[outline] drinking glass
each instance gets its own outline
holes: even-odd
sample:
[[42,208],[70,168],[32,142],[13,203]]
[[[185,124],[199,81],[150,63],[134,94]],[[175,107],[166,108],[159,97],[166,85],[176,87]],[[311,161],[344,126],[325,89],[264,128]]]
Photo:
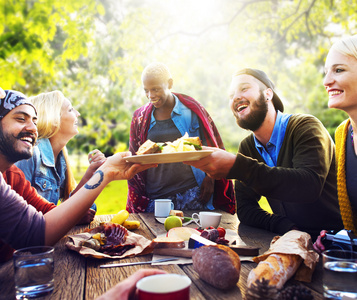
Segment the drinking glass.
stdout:
[[322,253],[323,259],[323,283],[324,295],[325,299],[343,299],[344,295],[348,299],[357,299],[357,253],[349,250],[327,250]]
[[45,296],[53,292],[54,286],[54,248],[49,246],[39,246],[35,247],[31,247],[20,249],[14,252],[13,261],[15,272],[15,279],[16,299],[32,299]]

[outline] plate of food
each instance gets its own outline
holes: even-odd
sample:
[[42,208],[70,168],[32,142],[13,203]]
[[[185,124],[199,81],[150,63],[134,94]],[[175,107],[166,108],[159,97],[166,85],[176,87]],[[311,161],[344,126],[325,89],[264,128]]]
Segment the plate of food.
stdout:
[[210,150],[202,150],[202,145],[201,140],[197,137],[189,137],[187,133],[184,136],[178,139],[173,142],[159,143],[152,142],[151,140],[148,140],[140,146],[138,150],[134,156],[129,156],[125,158],[127,162],[146,164],[152,164],[173,163],[178,162],[198,160],[205,157],[209,155],[214,151]]
[[130,156],[125,158],[128,162],[144,164],[154,164],[171,163],[187,161],[198,160],[209,155],[214,151],[210,150],[202,150],[200,151],[189,152],[165,153],[151,154]]

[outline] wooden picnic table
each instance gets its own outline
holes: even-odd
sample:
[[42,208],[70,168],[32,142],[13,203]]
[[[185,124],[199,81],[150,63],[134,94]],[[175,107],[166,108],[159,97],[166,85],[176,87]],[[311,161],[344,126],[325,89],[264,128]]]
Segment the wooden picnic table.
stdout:
[[[177,265],[173,264],[160,266],[138,265],[115,268],[99,268],[99,266],[106,263],[146,261],[153,259],[151,254],[121,259],[104,259],[86,258],[74,251],[68,249],[65,245],[69,238],[63,237],[55,246],[55,290],[45,299],[95,299],[109,289],[141,268],[159,268],[171,273],[184,274],[190,277],[192,281],[190,292],[191,299],[244,299],[246,291],[246,281],[249,273],[257,264],[252,262],[242,262],[240,278],[237,286],[229,290],[220,290],[213,287],[201,280],[193,268],[193,264]],[[271,241],[275,234],[264,230],[240,224],[236,216],[222,211],[222,218],[220,226],[237,231],[241,240],[249,246],[260,247],[260,255],[268,249]],[[140,213],[138,214],[130,214],[129,220],[139,220],[141,224],[139,229],[135,230],[136,233],[150,239],[166,232],[163,224],[156,221],[152,213]],[[0,265],[0,299],[15,299],[14,276],[12,261]],[[286,285],[302,284],[310,289],[315,299],[323,299],[322,282],[322,267],[320,262],[317,266],[313,275],[311,283],[302,283],[291,279]],[[87,228],[94,228],[102,222],[110,221],[113,215],[98,215],[90,225],[74,227],[68,234],[74,234],[82,232]],[[194,211],[187,211],[184,216],[191,216]],[[194,228],[195,224],[188,225]]]

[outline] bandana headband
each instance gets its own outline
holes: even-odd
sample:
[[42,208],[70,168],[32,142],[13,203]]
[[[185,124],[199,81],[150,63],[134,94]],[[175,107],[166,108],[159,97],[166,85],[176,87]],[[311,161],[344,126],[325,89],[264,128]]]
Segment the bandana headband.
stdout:
[[34,106],[31,102],[25,95],[20,92],[11,90],[5,90],[5,97],[1,99],[0,100],[0,120],[6,116],[11,110],[19,106],[24,104],[32,106],[34,108],[36,115],[37,113],[36,109]]

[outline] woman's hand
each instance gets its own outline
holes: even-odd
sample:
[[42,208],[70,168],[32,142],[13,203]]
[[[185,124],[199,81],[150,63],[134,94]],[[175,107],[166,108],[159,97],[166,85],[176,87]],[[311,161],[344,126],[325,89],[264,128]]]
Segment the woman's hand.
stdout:
[[87,171],[90,178],[98,168],[106,161],[106,157],[105,156],[100,150],[96,149],[94,150],[89,152],[88,157],[89,164],[90,164],[87,170]]
[[201,203],[205,204],[209,201],[211,197],[214,192],[214,188],[215,180],[212,178],[208,176],[206,176],[203,180],[200,191],[200,199]]
[[320,236],[317,237],[317,239],[313,245],[314,250],[320,254],[324,251],[326,250],[325,247],[322,242],[322,238],[324,238],[327,232],[326,230],[322,230],[320,233]]
[[98,300],[120,300],[135,299],[136,287],[136,283],[141,279],[147,276],[168,273],[164,271],[157,269],[141,269],[130,276],[124,280],[119,283],[97,299]]
[[78,225],[82,225],[91,223],[94,219],[96,212],[95,210],[91,209],[90,208],[77,224]]
[[131,163],[126,161],[125,157],[131,156],[131,152],[120,152],[108,157],[104,164],[98,169],[104,171],[104,173],[108,174],[110,181],[115,180],[121,180],[126,179],[128,180],[134,177],[138,173],[153,167],[157,167],[157,164],[146,164],[144,165]]
[[6,98],[5,97],[6,95],[3,89],[0,87],[0,99]]

